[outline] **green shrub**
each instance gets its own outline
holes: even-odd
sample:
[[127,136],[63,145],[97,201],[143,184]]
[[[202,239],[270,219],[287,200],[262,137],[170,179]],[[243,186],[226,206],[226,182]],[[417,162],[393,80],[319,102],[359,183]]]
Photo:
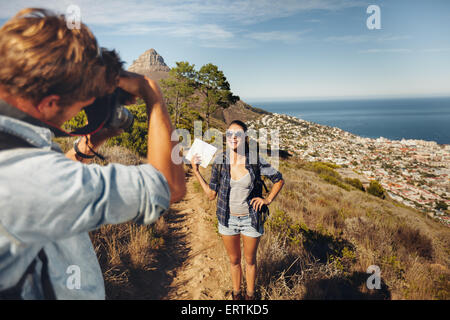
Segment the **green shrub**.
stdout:
[[82,111],[77,114],[76,116],[71,119],[67,121],[63,124],[62,128],[67,131],[72,131],[78,128],[85,126],[87,122],[87,117],[83,109]]
[[292,219],[287,213],[282,210],[277,209],[271,216],[267,223],[268,228],[274,233],[286,239],[290,245],[297,246],[303,241],[302,232],[303,228],[307,229],[306,226],[301,225],[297,223],[294,224]]
[[340,176],[336,177],[334,175],[330,175],[323,173],[318,175],[320,176],[319,177],[323,179],[325,181],[329,183],[340,187],[345,190],[350,191],[350,187],[342,182],[340,179]]
[[362,191],[365,191],[364,187],[362,183],[359,179],[355,178],[346,178],[345,177],[344,182]]
[[339,176],[339,174],[333,169],[339,168],[339,166],[331,163],[316,161],[318,162],[311,162],[306,165],[305,168],[320,174],[323,173],[327,173],[331,175],[334,175]]
[[320,178],[327,182],[331,184],[336,185],[350,192],[350,187],[343,182],[341,177],[339,173],[334,170],[335,169],[341,167],[332,163],[322,162],[311,162],[305,165],[305,169],[318,173]]
[[349,273],[349,270],[353,264],[357,261],[357,256],[355,251],[352,247],[344,246],[342,250],[336,250],[336,253],[329,256],[329,262],[334,264],[335,267],[340,271],[344,273]]
[[125,147],[137,153],[142,156],[146,156],[147,152],[148,142],[148,124],[146,108],[145,103],[140,105],[133,105],[127,106],[128,110],[134,115],[134,122],[132,128],[126,132],[118,136],[112,138],[108,140],[107,145],[112,146],[116,145]]
[[335,171],[333,167],[326,163],[320,162],[313,162],[306,164],[305,169],[307,169],[317,173],[320,175],[325,176],[331,176],[336,178],[340,180],[341,178],[338,172]]
[[385,197],[385,191],[384,189],[378,181],[374,180],[370,181],[370,184],[367,190],[368,193],[380,198],[384,199]]

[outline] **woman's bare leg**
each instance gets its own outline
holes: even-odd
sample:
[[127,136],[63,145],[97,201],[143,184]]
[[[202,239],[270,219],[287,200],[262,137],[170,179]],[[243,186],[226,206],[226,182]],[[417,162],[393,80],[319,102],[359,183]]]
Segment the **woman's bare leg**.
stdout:
[[247,295],[253,295],[255,291],[256,272],[257,262],[256,255],[257,257],[257,250],[260,238],[259,236],[258,238],[243,236],[244,255],[246,263],[246,271]]
[[242,275],[241,262],[240,234],[237,235],[229,236],[222,235],[223,242],[229,257],[233,289],[234,293],[240,292]]

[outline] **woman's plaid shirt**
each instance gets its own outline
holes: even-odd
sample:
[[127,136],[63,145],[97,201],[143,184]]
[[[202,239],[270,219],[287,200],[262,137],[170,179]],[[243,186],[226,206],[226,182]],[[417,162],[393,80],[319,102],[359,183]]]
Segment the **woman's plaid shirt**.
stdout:
[[[225,153],[221,153],[216,157],[212,167],[211,177],[209,187],[216,192],[218,197],[217,204],[217,209],[216,213],[218,218],[219,223],[227,227],[230,214],[229,206],[230,182],[231,177],[230,173],[229,156]],[[250,203],[251,199],[257,196],[254,189],[256,176],[252,166],[249,162],[249,157],[247,153],[245,167],[248,170],[251,177],[251,181],[249,197],[246,199],[249,206],[249,212],[251,219],[251,223],[254,228],[258,230],[260,216]],[[258,165],[260,170],[260,174],[270,179],[274,184],[282,179],[282,174],[271,166],[264,158],[259,157]],[[219,172],[219,168],[221,168],[221,173]]]

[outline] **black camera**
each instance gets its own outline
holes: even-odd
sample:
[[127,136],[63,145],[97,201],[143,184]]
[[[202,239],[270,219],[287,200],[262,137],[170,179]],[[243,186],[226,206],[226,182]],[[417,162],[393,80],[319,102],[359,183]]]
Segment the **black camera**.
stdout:
[[113,93],[96,99],[93,104],[89,105],[84,108],[87,117],[88,123],[86,126],[77,129],[70,133],[70,135],[83,135],[95,133],[97,131],[102,128],[118,129],[122,129],[125,131],[131,129],[134,121],[134,115],[126,108],[124,106],[127,102],[131,101],[132,95],[120,88],[117,88]]
[[101,108],[105,108],[109,110],[104,126],[105,128],[118,129],[122,129],[125,131],[129,130],[132,126],[134,121],[134,117],[132,113],[126,108],[124,106],[132,97],[129,93],[119,88],[110,95],[106,96],[105,101],[100,101]]

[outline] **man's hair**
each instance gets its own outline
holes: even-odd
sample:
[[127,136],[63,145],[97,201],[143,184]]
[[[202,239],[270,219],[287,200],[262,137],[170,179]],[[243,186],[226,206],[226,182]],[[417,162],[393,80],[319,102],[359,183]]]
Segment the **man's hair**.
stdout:
[[117,76],[122,67],[122,63],[115,51],[100,50],[95,37],[85,24],[80,23],[80,28],[69,29],[64,15],[59,15],[44,9],[28,8],[22,10],[0,28],[0,85],[10,94],[30,100],[37,105],[44,97],[54,94],[60,96],[59,106],[67,106],[79,101],[86,101],[93,97],[103,96],[116,87],[117,83]]

